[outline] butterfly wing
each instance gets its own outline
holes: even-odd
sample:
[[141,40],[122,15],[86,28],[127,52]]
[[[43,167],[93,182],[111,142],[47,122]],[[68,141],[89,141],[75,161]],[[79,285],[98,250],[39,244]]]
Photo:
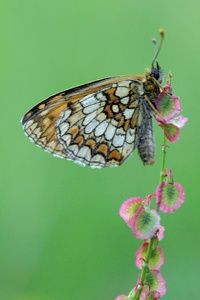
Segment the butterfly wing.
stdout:
[[60,116],[63,111],[74,102],[76,102],[87,94],[91,90],[90,86],[93,86],[92,92],[98,90],[98,86],[105,83],[103,79],[91,83],[72,88],[49,97],[38,104],[28,111],[24,116],[21,121],[25,132],[28,137],[37,145],[49,152],[59,157],[68,158],[67,154],[65,150],[60,144],[56,137],[56,122]]
[[33,108],[24,117],[22,121],[26,133],[33,142],[44,149],[58,156],[73,160],[83,165],[87,165],[93,167],[104,167],[114,165],[119,165],[125,161],[137,146],[142,144],[141,138],[147,127],[151,127],[149,122],[144,120],[152,119],[144,97],[144,93],[141,78],[132,76],[121,76],[119,77],[113,77],[100,80],[62,92],[50,97]]

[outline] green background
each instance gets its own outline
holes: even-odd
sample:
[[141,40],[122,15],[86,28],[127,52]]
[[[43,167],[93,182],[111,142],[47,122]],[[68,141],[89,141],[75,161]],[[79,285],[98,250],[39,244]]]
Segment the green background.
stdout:
[[181,98],[182,114],[190,119],[181,132],[179,143],[169,144],[166,166],[173,168],[174,180],[182,184],[186,193],[186,199],[181,209],[173,214],[162,214],[161,219],[162,225],[166,228],[164,240],[160,243],[165,255],[165,264],[160,271],[167,282],[167,293],[164,299],[200,299],[199,284],[199,247],[199,213],[200,209],[198,188],[199,178],[199,103],[200,33],[200,2],[179,0],[173,1],[96,0],[77,1],[13,0],[1,0],[0,7],[1,20],[0,33],[1,40],[0,71],[1,98],[0,103],[1,138],[0,157],[1,170],[0,229],[0,299],[11,300],[59,300],[65,299],[110,300],[123,293],[128,293],[135,284],[139,271],[135,265],[135,252],[141,244],[119,216],[119,208],[123,201],[136,195],[144,197],[154,191],[159,181],[161,158],[162,131],[154,121],[154,130],[156,138],[156,164],[150,168],[143,166],[136,151],[126,163],[119,168],[97,169],[85,168],[68,161],[56,158],[37,147],[24,135],[20,121],[21,117],[33,106],[50,95],[62,90],[97,79],[113,75],[142,74],[151,63],[154,50],[151,41],[152,36],[159,39],[158,28],[165,28],[166,36],[158,60],[166,75],[170,70],[173,74],[173,92]]

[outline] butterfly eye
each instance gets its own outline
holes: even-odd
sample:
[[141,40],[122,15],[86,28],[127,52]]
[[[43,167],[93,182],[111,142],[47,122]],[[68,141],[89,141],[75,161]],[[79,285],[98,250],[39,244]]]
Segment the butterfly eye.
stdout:
[[151,73],[154,78],[160,83],[162,83],[163,77],[163,73],[158,63],[156,63],[156,67],[152,67],[151,69]]
[[151,70],[151,73],[156,80],[159,80],[160,75],[159,74],[159,70],[158,70],[155,68]]

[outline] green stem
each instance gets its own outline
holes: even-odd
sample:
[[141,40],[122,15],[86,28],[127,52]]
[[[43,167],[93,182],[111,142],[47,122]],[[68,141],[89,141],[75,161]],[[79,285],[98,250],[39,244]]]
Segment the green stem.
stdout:
[[166,146],[167,148],[166,141],[166,137],[164,133],[164,138],[163,142],[162,151],[163,152],[162,159],[161,169],[160,176],[160,183],[162,182],[164,178],[164,174],[163,173],[165,168],[166,154]]
[[[130,297],[130,300],[139,300],[142,292],[143,287],[145,283],[145,279],[146,275],[149,270],[148,266],[149,260],[151,256],[152,249],[155,236],[153,236],[150,240],[147,251],[146,259],[144,263],[143,264],[141,273],[140,284],[139,283],[137,292],[134,297]],[[167,148],[166,141],[166,137],[164,134],[164,139],[162,149],[162,160],[160,176],[160,184],[164,179],[164,173],[166,158],[166,146]],[[157,208],[157,212],[159,210],[158,206]]]
[[134,300],[139,300],[140,298],[141,293],[144,285],[145,283],[145,279],[146,275],[149,270],[148,265],[152,250],[154,239],[156,237],[152,237],[150,240],[147,251],[147,254],[145,262],[143,263],[141,275],[140,279],[140,283],[138,287],[138,290],[136,294],[133,299]]

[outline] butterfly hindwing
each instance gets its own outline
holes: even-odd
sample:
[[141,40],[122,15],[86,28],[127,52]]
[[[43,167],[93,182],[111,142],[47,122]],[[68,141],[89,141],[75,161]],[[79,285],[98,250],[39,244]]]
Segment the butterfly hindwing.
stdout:
[[[150,109],[144,97],[145,92],[142,80],[143,76],[121,76],[119,77],[113,77],[100,80],[74,88],[67,90],[52,96],[32,108],[24,117],[22,121],[25,132],[32,141],[39,146],[55,155],[69,159],[79,163],[93,167],[103,167],[122,164],[139,144],[140,155],[143,160],[143,154],[142,145],[146,145],[149,137],[152,145],[153,137]],[[154,155],[154,149],[151,154],[150,156]],[[147,154],[147,160],[149,159]]]

